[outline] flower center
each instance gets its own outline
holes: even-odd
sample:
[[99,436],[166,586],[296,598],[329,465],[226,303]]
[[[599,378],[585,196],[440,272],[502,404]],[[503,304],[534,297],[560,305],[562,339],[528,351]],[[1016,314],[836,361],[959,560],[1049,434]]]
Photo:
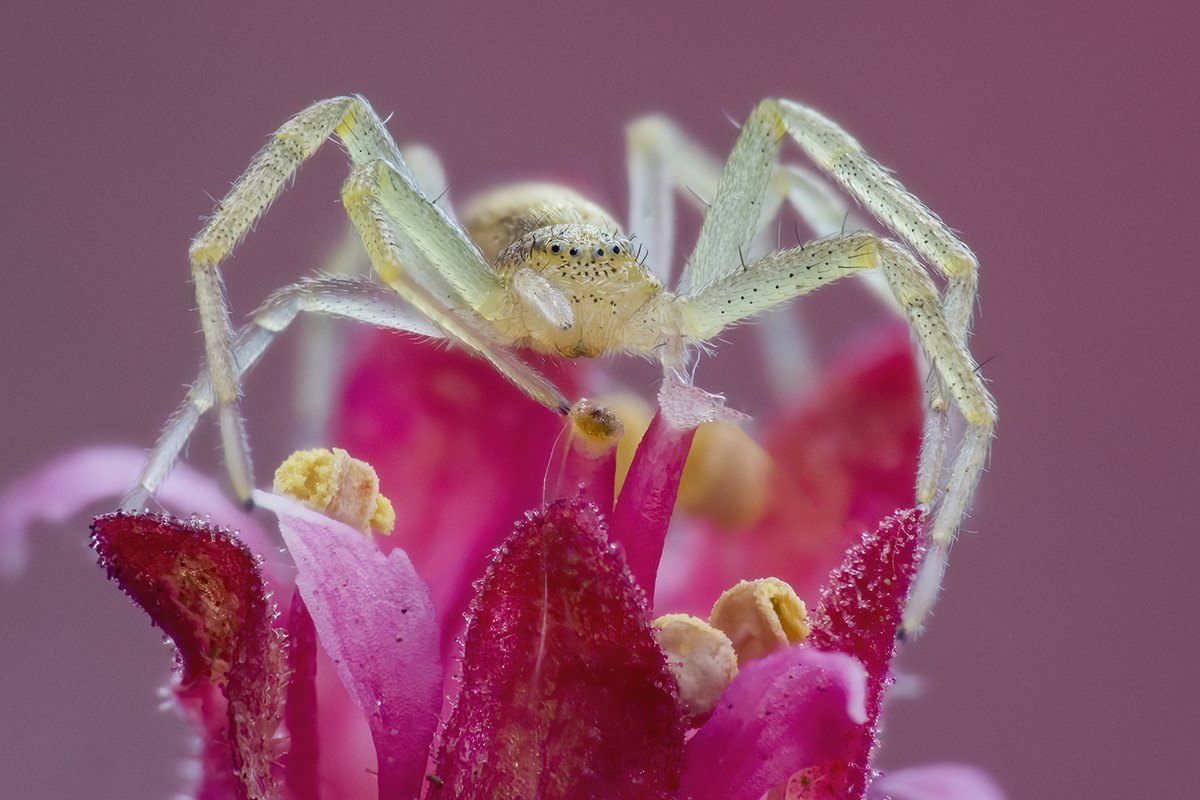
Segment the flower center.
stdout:
[[284,461],[276,471],[273,488],[276,493],[293,497],[312,509],[344,523],[364,533],[390,534],[395,522],[395,513],[390,501],[380,493],[378,476],[370,464],[352,457],[344,450],[334,448],[296,451]]

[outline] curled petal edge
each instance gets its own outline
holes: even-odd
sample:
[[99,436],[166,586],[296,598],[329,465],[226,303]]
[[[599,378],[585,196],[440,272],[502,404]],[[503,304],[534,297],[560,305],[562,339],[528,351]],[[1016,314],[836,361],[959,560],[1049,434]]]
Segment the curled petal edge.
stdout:
[[853,758],[867,718],[867,675],[860,662],[848,656],[797,645],[744,665],[723,696],[712,716],[689,742],[686,750],[680,797],[689,800],[756,800],[766,791],[798,771],[836,759]]

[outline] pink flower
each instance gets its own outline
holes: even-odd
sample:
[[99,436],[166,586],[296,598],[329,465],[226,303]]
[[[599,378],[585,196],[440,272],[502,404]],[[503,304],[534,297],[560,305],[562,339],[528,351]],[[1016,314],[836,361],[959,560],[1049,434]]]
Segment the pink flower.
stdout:
[[[750,800],[761,798],[1000,799],[988,778],[958,765],[905,770],[877,778],[870,763],[901,610],[922,551],[922,515],[910,506],[920,427],[920,392],[903,332],[888,330],[802,406],[785,408],[763,430],[772,466],[766,504],[750,523],[701,514],[677,521],[669,544],[665,537],[696,420],[721,413],[706,397],[667,394],[613,503],[615,458],[559,442],[561,422],[511,389],[480,361],[387,337],[372,338],[362,364],[350,372],[332,442],[373,464],[397,511],[397,535],[377,541],[285,498],[257,492],[257,503],[275,514],[292,567],[261,560],[274,547],[263,517],[236,510],[207,479],[181,466],[158,499],[181,514],[202,513],[214,520],[116,512],[95,518],[92,541],[110,575],[177,645],[180,670],[173,692],[203,741],[197,798],[672,798]],[[789,581],[813,606],[808,641],[741,664],[712,713],[689,715],[680,702],[675,676],[650,624],[651,595],[656,612],[703,611],[736,579],[772,576]],[[109,447],[70,455],[0,496],[0,569],[18,570],[28,524],[36,515],[63,519],[81,505],[128,488],[141,456]]]

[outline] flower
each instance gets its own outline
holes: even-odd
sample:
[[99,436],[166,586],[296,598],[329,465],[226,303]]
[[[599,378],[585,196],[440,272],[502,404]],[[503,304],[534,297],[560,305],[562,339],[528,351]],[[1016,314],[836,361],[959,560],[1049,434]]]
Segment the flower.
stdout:
[[[234,509],[209,480],[181,466],[159,497],[165,506],[207,518],[117,512],[95,518],[93,543],[110,575],[177,645],[180,668],[173,694],[204,742],[196,798],[297,798],[733,798],[998,798],[986,776],[956,765],[899,771],[876,779],[870,764],[903,601],[921,555],[922,514],[893,510],[910,502],[919,426],[919,389],[903,334],[890,329],[800,407],[785,408],[765,433],[768,491],[750,512],[730,513],[717,457],[712,486],[666,538],[695,425],[725,413],[709,396],[669,385],[615,496],[619,423],[598,407],[579,407],[565,441],[560,424],[473,359],[379,337],[348,380],[333,440],[379,469],[378,483],[395,501],[396,535],[377,539],[288,498],[258,491],[255,501],[275,514],[291,567],[260,559],[275,546],[261,519]],[[679,695],[680,653],[666,652],[648,611],[704,613],[722,591],[741,578],[780,578],[813,603],[812,613],[753,658],[740,656],[714,706],[691,709]],[[70,455],[0,496],[0,564],[15,570],[29,520],[48,511],[59,514],[128,487],[140,456],[108,447]],[[738,436],[697,448],[743,447]],[[545,453],[556,452],[548,480]]]

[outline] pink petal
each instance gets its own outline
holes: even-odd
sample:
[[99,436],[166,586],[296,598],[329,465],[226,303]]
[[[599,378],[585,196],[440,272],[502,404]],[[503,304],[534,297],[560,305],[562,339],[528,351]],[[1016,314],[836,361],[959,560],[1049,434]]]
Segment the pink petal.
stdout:
[[623,547],[626,559],[635,581],[650,597],[654,596],[655,584],[669,523],[673,512],[683,468],[695,433],[695,427],[679,428],[672,424],[660,409],[653,419],[637,450],[614,510],[612,520],[613,539]]
[[649,626],[644,598],[616,550],[608,542],[602,522],[593,507],[577,502],[559,502],[528,516],[495,555],[473,604],[465,645],[461,694],[443,733],[429,796],[469,800],[591,798],[650,800],[674,796],[684,738],[673,680]]
[[862,535],[861,542],[847,552],[843,565],[831,573],[820,601],[809,618],[812,630],[807,643],[822,650],[842,652],[855,657],[863,664],[869,677],[867,707],[871,725],[876,721],[884,688],[891,682],[889,676],[890,663],[895,650],[896,633],[911,583],[924,549],[922,542],[922,513],[916,510],[897,513],[883,521],[875,531]]
[[1005,795],[989,775],[974,767],[954,764],[941,764],[906,769],[887,773],[873,782],[867,794],[867,800],[1005,800]]
[[[98,501],[118,498],[133,487],[146,458],[145,450],[119,446],[98,446],[73,451],[59,457],[5,489],[0,495],[0,578],[15,576],[23,570],[27,559],[29,530],[36,521],[62,524]],[[159,502],[183,515],[198,513],[209,516],[239,531],[239,538],[260,553],[269,552],[269,541],[260,523],[235,505],[213,480],[184,464],[179,464],[158,495]]]
[[820,601],[808,619],[812,628],[807,644],[822,650],[843,653],[855,657],[865,668],[867,676],[866,712],[867,723],[855,733],[856,744],[844,756],[808,770],[805,776],[808,787],[800,798],[861,798],[871,777],[870,758],[876,742],[876,725],[884,691],[891,682],[890,665],[895,648],[895,638],[906,598],[922,552],[922,513],[908,510],[884,520],[876,531],[862,535],[861,542],[847,552],[843,565],[831,573]]
[[864,721],[865,672],[853,658],[800,646],[785,649],[743,665],[709,720],[687,744],[680,796],[681,800],[755,800],[799,770],[834,759],[852,756]]
[[687,580],[665,582],[655,602],[658,608],[705,615],[718,595],[739,580],[772,576],[788,581],[803,599],[816,596],[828,572],[839,564],[846,549],[893,510],[912,506],[922,421],[921,387],[906,328],[897,325],[839,360],[838,367],[818,380],[819,394],[796,406],[781,419],[765,420],[761,441],[771,455],[775,466],[768,510],[758,522],[746,529],[728,532],[706,524],[690,524],[670,546],[687,554],[693,567]]
[[[443,627],[444,653],[449,651],[474,591],[471,585],[483,571],[490,554],[526,510],[541,505],[546,464],[565,420],[521,394],[484,361],[459,350],[447,350],[434,344],[378,333],[367,339],[363,354],[350,368],[334,428],[333,443],[376,467],[383,493],[394,501],[397,518],[395,533],[379,545],[405,548],[420,574],[428,581]],[[577,385],[564,371],[560,358],[542,370],[572,397]]]
[[276,757],[274,737],[282,712],[281,706],[286,674],[281,635],[270,626],[275,610],[267,598],[255,556],[229,532],[200,522],[148,514],[131,515],[118,512],[96,518],[92,524],[93,544],[110,576],[177,645],[182,670],[177,691],[181,704],[205,730],[204,775],[199,797],[275,798],[280,795],[271,769]]
[[369,724],[378,757],[380,798],[407,798],[419,795],[441,699],[443,673],[438,657],[438,632],[428,588],[417,574],[403,550],[395,549],[385,556],[370,539],[348,527],[313,512],[285,498],[256,491],[255,502],[279,515],[281,533],[298,569],[296,583],[313,620],[321,644],[333,660],[339,676]]

